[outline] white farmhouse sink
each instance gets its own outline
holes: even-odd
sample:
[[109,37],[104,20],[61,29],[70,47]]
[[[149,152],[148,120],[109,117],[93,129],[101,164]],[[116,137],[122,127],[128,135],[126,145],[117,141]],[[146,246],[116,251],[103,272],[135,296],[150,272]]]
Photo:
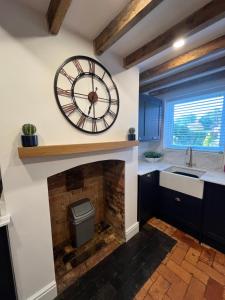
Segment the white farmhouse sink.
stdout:
[[193,170],[188,168],[176,167],[171,167],[163,171],[160,172],[160,183],[159,181],[160,186],[180,192],[195,197],[202,199],[203,197],[204,183],[205,182],[198,178],[201,177],[205,172],[197,170]]
[[165,171],[173,173],[180,175],[192,177],[199,178],[206,173],[203,171],[201,171],[196,169],[181,167],[174,166],[167,168]]

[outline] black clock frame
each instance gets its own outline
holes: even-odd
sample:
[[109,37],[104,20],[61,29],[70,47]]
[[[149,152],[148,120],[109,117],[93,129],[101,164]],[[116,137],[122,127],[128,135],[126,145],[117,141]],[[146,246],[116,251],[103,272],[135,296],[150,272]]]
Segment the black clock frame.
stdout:
[[[54,80],[54,92],[57,104],[59,108],[63,115],[72,126],[83,132],[91,134],[96,134],[104,132],[110,128],[112,127],[116,120],[119,112],[119,95],[117,87],[113,80],[111,75],[107,69],[100,63],[96,60],[92,58],[87,56],[83,56],[79,55],[80,56],[73,56],[65,60],[61,66],[57,69]],[[70,119],[65,113],[61,105],[58,97],[57,86],[57,82],[60,72],[64,66],[70,62],[74,61],[72,60],[86,60],[94,62],[95,64],[100,66],[109,77],[111,80],[117,96],[118,102],[117,107],[118,105],[117,111],[114,118],[112,122],[109,126],[102,130],[96,132],[94,131],[89,131],[82,128],[73,123]],[[99,120],[103,118],[107,115],[110,110],[111,96],[108,88],[104,81],[97,74],[90,72],[82,72],[82,73],[75,77],[73,82],[71,86],[71,98],[73,102],[76,106],[80,112],[81,114],[85,115],[86,118],[94,120]],[[101,81],[101,82],[105,87],[109,96],[109,106],[104,115],[100,117],[96,118],[91,118],[93,117],[88,116],[83,112],[82,112],[76,104],[76,102],[74,94],[74,87],[76,83],[80,78],[84,77],[87,76],[93,76],[99,80]]]

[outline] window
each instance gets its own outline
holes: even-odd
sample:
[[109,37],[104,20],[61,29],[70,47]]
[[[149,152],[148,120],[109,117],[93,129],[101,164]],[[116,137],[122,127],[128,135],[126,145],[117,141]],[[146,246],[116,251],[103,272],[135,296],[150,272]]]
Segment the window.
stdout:
[[195,150],[212,151],[224,151],[225,141],[225,123],[224,100],[224,93],[214,95],[183,100],[173,101],[167,102],[165,111],[164,138],[165,148],[184,149],[191,145]]

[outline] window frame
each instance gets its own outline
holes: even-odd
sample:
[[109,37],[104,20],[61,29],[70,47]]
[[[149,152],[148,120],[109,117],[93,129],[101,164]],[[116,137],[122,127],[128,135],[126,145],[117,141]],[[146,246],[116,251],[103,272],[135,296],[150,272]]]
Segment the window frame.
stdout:
[[225,92],[216,92],[218,93],[205,94],[205,95],[189,97],[183,99],[173,100],[169,100],[165,102],[165,107],[164,128],[163,132],[164,131],[163,135],[164,139],[164,148],[169,149],[179,150],[183,150],[187,149],[188,146],[173,145],[172,140],[173,126],[169,126],[169,124],[173,124],[174,126],[174,105],[179,104],[191,102],[222,96],[224,97],[223,102],[222,119],[220,135],[220,146],[218,147],[213,147],[197,146],[189,145],[191,146],[193,150],[209,152],[224,152],[225,144]]

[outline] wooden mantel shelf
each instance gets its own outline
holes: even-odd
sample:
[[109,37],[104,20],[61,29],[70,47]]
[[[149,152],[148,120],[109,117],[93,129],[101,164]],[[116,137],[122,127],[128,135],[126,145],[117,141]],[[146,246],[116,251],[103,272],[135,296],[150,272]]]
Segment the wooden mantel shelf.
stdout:
[[21,159],[28,158],[41,157],[54,156],[69,155],[76,154],[80,154],[96,152],[101,152],[114,150],[123,149],[134,147],[138,145],[138,141],[118,141],[114,142],[92,143],[84,144],[80,144],[58,145],[43,146],[31,147],[18,147],[18,152],[19,156]]

